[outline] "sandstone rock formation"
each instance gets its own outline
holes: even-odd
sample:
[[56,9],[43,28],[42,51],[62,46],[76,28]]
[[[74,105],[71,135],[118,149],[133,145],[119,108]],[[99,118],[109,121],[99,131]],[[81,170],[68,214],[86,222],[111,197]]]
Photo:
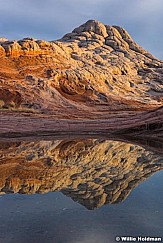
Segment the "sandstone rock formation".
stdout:
[[163,169],[163,163],[162,156],[147,150],[140,146],[122,142],[100,139],[86,139],[82,140],[64,140],[46,141],[24,142],[12,142],[0,143],[0,188],[1,194],[8,193],[24,193],[22,194],[44,193],[52,191],[59,191],[77,201],[89,209],[97,208],[108,203],[118,203],[123,201],[136,186],[157,171]]
[[[31,38],[24,38],[23,40],[15,41],[0,40],[0,120],[2,124],[4,116],[7,116],[7,110],[12,111],[12,115],[18,117],[17,111],[21,113],[27,112],[37,114],[42,114],[52,116],[52,120],[61,119],[110,119],[110,114],[116,112],[122,116],[119,121],[120,122],[124,114],[125,120],[133,114],[133,118],[128,120],[128,124],[135,124],[138,120],[142,122],[151,110],[157,119],[157,115],[153,111],[163,106],[163,62],[155,57],[139,46],[122,27],[105,25],[95,20],[89,20],[84,24],[67,34],[57,41],[50,41],[38,40]],[[12,130],[12,127],[7,124],[8,130],[5,128],[6,133]],[[162,115],[157,120],[158,123],[162,119]],[[0,133],[4,133],[4,129],[0,128]],[[18,126],[16,131],[20,132]],[[134,118],[136,113],[136,121]],[[147,123],[143,122],[144,126]]]

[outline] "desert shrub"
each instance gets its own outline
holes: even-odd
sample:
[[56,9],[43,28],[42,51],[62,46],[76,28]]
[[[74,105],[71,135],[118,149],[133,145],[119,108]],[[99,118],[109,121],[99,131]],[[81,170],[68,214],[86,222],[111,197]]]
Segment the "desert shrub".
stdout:
[[14,101],[12,101],[7,105],[11,108],[15,108],[15,104],[16,105]]
[[5,104],[3,100],[0,100],[0,108],[3,108],[4,104]]

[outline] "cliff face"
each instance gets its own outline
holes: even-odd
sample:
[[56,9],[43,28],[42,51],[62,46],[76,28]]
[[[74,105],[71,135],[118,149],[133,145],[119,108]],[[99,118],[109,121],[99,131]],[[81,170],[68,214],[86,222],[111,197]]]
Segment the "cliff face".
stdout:
[[122,27],[105,25],[95,20],[90,20],[59,40],[50,42],[28,38],[17,41],[8,41],[4,39],[0,39],[0,105],[1,109],[29,110],[51,114],[57,114],[57,116],[62,118],[69,117],[80,117],[97,118],[107,114],[111,111],[126,111],[155,109],[163,104],[163,62],[159,60],[146,51],[133,41],[129,34]]
[[79,202],[89,209],[93,209],[108,203],[118,203],[124,200],[134,188],[147,178],[157,171],[163,169],[162,157],[139,146],[128,143],[113,141],[98,139],[86,139],[84,140],[58,140],[52,141],[0,143],[0,189],[1,193],[23,193],[27,194],[40,193],[44,193],[52,191],[60,191],[69,196],[74,200]]

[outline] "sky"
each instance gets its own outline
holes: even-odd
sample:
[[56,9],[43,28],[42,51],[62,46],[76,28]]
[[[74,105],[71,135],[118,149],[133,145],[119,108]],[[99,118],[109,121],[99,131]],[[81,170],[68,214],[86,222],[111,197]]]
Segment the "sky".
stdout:
[[96,19],[104,24],[113,25],[118,25],[126,29],[137,43],[157,57],[163,60],[163,23],[163,0],[0,0],[0,37],[5,37],[11,40],[17,40],[26,37],[32,37],[37,39],[54,40],[61,38],[65,34],[70,32],[75,28],[90,19]]

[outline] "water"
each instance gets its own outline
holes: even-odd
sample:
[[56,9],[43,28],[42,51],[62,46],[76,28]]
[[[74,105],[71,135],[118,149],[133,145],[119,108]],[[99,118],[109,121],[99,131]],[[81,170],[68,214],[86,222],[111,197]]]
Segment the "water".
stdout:
[[163,157],[161,153],[156,151],[156,145],[154,151],[134,144],[116,141],[100,139],[79,139],[75,140],[65,139],[67,140],[41,141],[29,142],[25,141],[21,142],[0,142],[0,186],[1,190],[0,201],[0,243],[31,243],[35,242],[74,243],[80,242],[89,243],[109,243],[115,242],[115,236],[147,236],[162,237],[163,215],[163,209],[162,205],[163,201],[163,174],[162,170],[163,166]]

